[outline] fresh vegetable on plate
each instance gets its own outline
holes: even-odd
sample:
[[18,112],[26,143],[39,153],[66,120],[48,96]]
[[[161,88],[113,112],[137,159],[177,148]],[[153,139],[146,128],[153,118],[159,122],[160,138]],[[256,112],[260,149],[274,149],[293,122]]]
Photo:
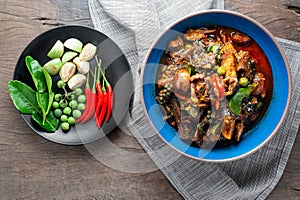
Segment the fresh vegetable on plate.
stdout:
[[55,58],[55,59],[48,61],[43,67],[50,75],[54,76],[58,74],[62,66],[62,62],[60,58]]
[[40,112],[34,112],[32,115],[32,119],[36,122],[45,130],[49,132],[55,132],[57,130],[59,123],[59,122],[54,116],[52,112],[49,113],[46,117],[45,122]]
[[69,61],[70,61],[78,55],[78,53],[76,52],[71,51],[67,51],[62,57],[61,59],[63,64]]
[[70,62],[66,62],[61,68],[60,72],[59,73],[60,77],[63,82],[67,82],[76,72],[76,67],[74,63]]
[[[8,84],[8,90],[15,107],[23,114],[31,114],[33,120],[42,128],[48,132],[55,132],[60,125],[61,129],[66,132],[77,123],[83,124],[89,120],[94,116],[97,127],[100,128],[104,120],[108,122],[111,115],[113,103],[113,94],[112,87],[106,78],[101,68],[101,63],[96,56],[97,65],[95,68],[92,90],[89,85],[90,77],[90,65],[89,61],[94,58],[97,50],[96,46],[90,43],[83,45],[81,41],[75,38],[69,38],[63,44],[59,39],[51,48],[47,55],[51,60],[47,61],[42,67],[39,62],[30,56],[26,56],[25,61],[27,68],[30,73],[35,86],[36,91],[24,83],[17,80],[11,80]],[[55,94],[52,90],[52,76],[59,76],[60,80],[55,85],[64,92]],[[84,95],[81,87],[86,82]],[[101,84],[100,78],[102,74],[103,79]]]
[[48,52],[47,56],[52,59],[59,58],[63,55],[64,51],[64,46],[63,44],[59,39],[53,46],[49,52]]
[[25,60],[26,64],[27,67],[30,73],[36,88],[38,92],[42,93],[43,92],[47,89],[46,83],[43,71],[42,72],[42,68],[38,62],[39,61],[34,60],[31,56],[26,56]]
[[89,85],[89,76],[91,75],[87,74],[87,76],[85,88],[84,93],[85,93],[86,101],[86,108],[83,113],[78,119],[77,117],[76,123],[81,123],[84,118],[89,114],[89,111],[92,105],[92,101],[94,101],[93,99],[93,95],[91,89]]
[[80,52],[79,53],[82,51],[83,43],[79,40],[75,38],[71,38],[67,39],[64,43],[64,46],[67,48],[76,52]]
[[[87,76],[86,89],[85,87],[86,102],[86,106],[83,114],[81,118],[77,119],[76,122],[80,122],[82,124],[86,122],[90,119],[91,119],[95,112],[95,106],[94,108],[96,97],[96,79],[94,76],[93,86],[92,90],[90,89],[89,82],[89,73]],[[95,74],[97,74],[97,68],[95,68]],[[81,102],[83,100],[78,99],[81,104]]]
[[73,59],[73,62],[76,64],[78,72],[83,73],[81,74],[85,74],[88,73],[90,69],[90,65],[88,61],[83,61],[79,59],[81,58],[77,57]]
[[[98,67],[97,84],[96,86],[98,94],[96,109],[95,118],[97,127],[100,128],[104,120],[104,119],[106,115],[106,120],[104,121],[108,122],[110,118],[112,110],[113,104],[113,94],[112,87],[106,78],[104,72],[102,71],[101,64],[101,59],[100,62],[96,56],[96,60]],[[101,73],[103,78],[103,82],[101,87],[100,80],[100,71]]]
[[45,130],[49,132],[53,132],[57,129],[58,125],[58,121],[53,118],[53,113],[49,111],[54,97],[54,93],[52,91],[52,80],[48,72],[41,67],[37,60],[35,60],[30,56],[25,57],[25,62],[28,69],[34,82],[37,92],[24,83],[17,80],[13,80],[9,81],[8,86],[8,90],[11,98],[16,108],[23,114],[31,114],[34,121],[38,124]]
[[90,43],[87,43],[83,48],[79,56],[79,59],[82,61],[88,61],[90,60],[95,56],[97,48],[96,46]]
[[73,90],[77,88],[82,86],[86,81],[86,76],[82,74],[76,74],[70,78],[67,84],[68,84],[69,88],[72,90]]
[[39,106],[36,99],[36,92],[30,87],[24,83],[17,80],[10,80],[8,84],[8,91],[13,102],[16,108],[23,114],[31,114],[34,112],[39,110]]
[[[66,132],[71,128],[71,126],[76,124],[76,119],[80,117],[82,108],[85,107],[85,101],[86,97],[82,93],[82,89],[77,87],[74,91],[68,92],[66,88],[66,83],[61,80],[60,79],[57,83],[57,87],[62,89],[64,90],[64,94],[60,94],[60,93],[54,95],[54,100],[52,104],[52,108],[54,113],[54,116],[61,122],[60,126],[63,131]],[[80,104],[77,103],[80,102]]]

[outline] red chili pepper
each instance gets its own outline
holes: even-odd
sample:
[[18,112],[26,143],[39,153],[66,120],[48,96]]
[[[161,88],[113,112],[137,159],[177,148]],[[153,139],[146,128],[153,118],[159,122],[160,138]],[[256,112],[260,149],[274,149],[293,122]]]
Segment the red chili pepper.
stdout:
[[[93,86],[91,95],[90,100],[91,98],[90,103],[90,105],[86,105],[88,110],[88,112],[85,117],[84,117],[80,123],[82,124],[89,120],[94,114],[95,110],[95,105],[96,95],[96,91],[95,87],[96,83],[96,77],[94,77]],[[95,68],[95,74],[97,74],[97,68]]]
[[[96,108],[95,116],[96,120],[96,124],[98,128],[100,128],[104,120],[104,119],[106,115],[106,122],[108,122],[111,116],[113,104],[113,92],[112,87],[108,81],[107,80],[101,68],[101,59],[99,63],[97,56],[96,59],[96,61],[98,65],[98,70],[97,85],[96,87],[98,95],[98,100]],[[101,89],[100,78],[100,72],[102,73],[103,79],[102,87]]]
[[[98,62],[99,70],[101,71],[103,78],[105,82],[106,89],[107,95],[106,93],[107,97],[106,101],[107,105],[106,118],[106,122],[108,122],[111,116],[113,104],[113,100],[114,96],[113,95],[113,91],[112,87],[109,82],[106,78],[100,66],[101,62],[100,64],[98,60],[96,57],[97,64]],[[103,86],[104,88],[104,84],[103,82]],[[103,89],[102,90],[103,92]]]
[[108,96],[106,90],[104,86],[104,83],[102,87],[102,92],[103,96],[102,97],[102,101],[100,107],[100,114],[98,116],[97,123],[98,127],[101,127],[104,120],[105,115],[107,111],[107,104],[108,106],[107,102],[108,98],[107,98]]
[[100,128],[99,119],[101,109],[103,102],[103,97],[104,99],[103,94],[103,93],[101,89],[100,88],[101,92],[102,93],[98,93],[98,100],[96,109],[95,116],[96,125],[99,129]]
[[92,92],[90,87],[89,84],[89,74],[87,74],[86,84],[85,89],[86,103],[86,107],[82,115],[77,119],[76,118],[76,123],[78,123],[82,121],[86,116],[91,105],[92,96]]
[[97,76],[96,85],[97,98],[96,111],[94,116],[96,123],[97,127],[100,128],[99,120],[100,112],[103,101],[103,96],[102,87],[100,81],[100,77],[101,63],[101,59],[100,62],[98,60],[96,56],[96,60],[98,65],[98,72]]
[[113,96],[114,98],[113,93],[112,87],[109,83],[109,85],[106,84],[107,94],[108,97],[107,102],[108,103],[107,108],[106,122],[108,122],[110,118],[112,112],[113,100]]

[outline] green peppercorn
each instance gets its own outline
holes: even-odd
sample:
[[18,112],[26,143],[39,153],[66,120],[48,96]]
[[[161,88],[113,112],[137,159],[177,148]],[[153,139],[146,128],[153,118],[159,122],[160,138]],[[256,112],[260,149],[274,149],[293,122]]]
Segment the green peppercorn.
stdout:
[[226,69],[222,66],[221,66],[217,68],[217,73],[220,75],[224,75],[226,73]]
[[83,111],[85,108],[85,104],[83,103],[79,103],[77,108],[79,109],[77,110]]
[[68,116],[63,114],[64,115],[61,115],[60,119],[62,122],[66,122],[68,120]]
[[54,99],[55,101],[59,102],[62,98],[62,94],[55,94]]
[[247,78],[245,77],[241,77],[239,80],[239,84],[243,87],[247,86],[249,82]]
[[73,110],[69,107],[66,107],[63,109],[63,113],[66,115],[70,115],[72,111]]
[[79,110],[74,110],[72,113],[73,117],[76,119],[80,117],[81,115],[81,111]]
[[84,103],[86,100],[86,96],[84,95],[79,95],[78,98],[78,102],[80,103]]
[[81,88],[76,88],[74,91],[77,96],[81,95],[83,91]]
[[57,83],[57,87],[60,88],[61,88],[65,87],[66,83],[65,83],[61,80],[60,79]]
[[68,105],[68,104],[67,100],[63,99],[61,99],[59,103],[60,107],[63,108],[67,107]]
[[55,101],[52,103],[52,107],[55,109],[59,108],[59,103]]
[[69,106],[73,109],[76,109],[78,105],[77,101],[75,100],[73,100],[69,102]]
[[54,110],[54,113],[55,117],[60,118],[62,114],[62,110],[58,108]]
[[69,117],[67,121],[70,125],[74,125],[75,123],[75,118],[73,117]]
[[68,131],[70,128],[70,126],[68,122],[65,122],[61,123],[61,129],[64,131]]
[[159,99],[158,97],[159,103],[163,104],[164,102],[164,98],[163,97],[159,97]]
[[68,101],[74,100],[75,98],[75,94],[71,93],[67,95],[66,98]]

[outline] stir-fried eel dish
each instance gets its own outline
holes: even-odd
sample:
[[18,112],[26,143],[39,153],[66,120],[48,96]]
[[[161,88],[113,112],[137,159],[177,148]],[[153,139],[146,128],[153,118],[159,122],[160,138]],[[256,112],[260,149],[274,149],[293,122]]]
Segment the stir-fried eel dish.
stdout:
[[238,143],[247,132],[260,120],[268,106],[272,95],[273,84],[272,73],[269,63],[264,53],[254,40],[245,34],[230,28],[217,26],[197,29],[190,29],[170,42],[161,59],[157,75],[156,94],[157,101],[161,106],[164,118],[170,125],[176,129],[181,139],[188,144],[195,145],[202,148],[223,147]]

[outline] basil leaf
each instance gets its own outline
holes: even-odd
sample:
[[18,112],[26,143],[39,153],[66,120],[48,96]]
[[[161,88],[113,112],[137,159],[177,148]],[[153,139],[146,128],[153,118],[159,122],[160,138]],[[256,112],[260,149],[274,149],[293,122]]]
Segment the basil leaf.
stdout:
[[8,91],[13,102],[16,108],[23,114],[31,114],[34,112],[39,110],[39,106],[36,99],[35,91],[27,85],[17,80],[10,80],[8,84]]
[[235,114],[239,114],[241,110],[242,102],[245,97],[249,97],[249,96],[253,90],[254,90],[256,86],[255,84],[250,84],[252,85],[248,85],[247,88],[239,88],[239,89],[235,95],[232,98],[229,103],[229,105],[231,112]]
[[47,116],[46,117],[44,125],[43,123],[43,119],[42,115],[38,112],[34,112],[32,115],[32,119],[40,125],[45,131],[50,132],[55,132],[57,130],[59,123],[58,119],[54,116],[52,112],[49,112]]
[[38,92],[42,93],[42,92],[46,91],[47,87],[45,77],[40,64],[30,56],[26,56],[25,61],[27,67],[31,75],[35,85]]
[[43,93],[36,92],[36,97],[38,104],[42,111],[43,120],[42,122],[44,126],[45,123],[46,116],[47,114],[48,104],[49,98],[49,94],[45,92]]

